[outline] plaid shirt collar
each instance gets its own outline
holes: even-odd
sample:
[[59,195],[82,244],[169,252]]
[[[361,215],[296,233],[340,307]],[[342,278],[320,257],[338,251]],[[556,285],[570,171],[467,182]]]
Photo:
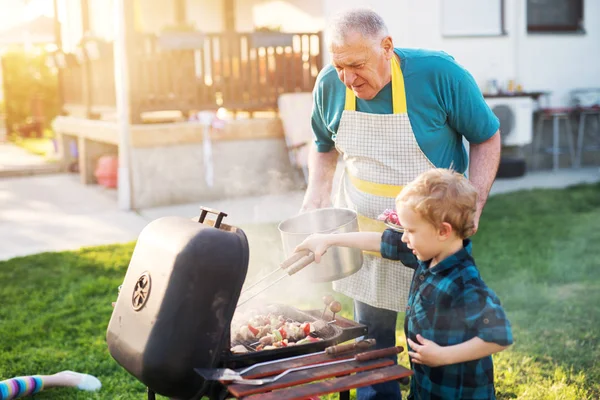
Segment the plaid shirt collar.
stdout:
[[423,262],[419,261],[423,269],[428,270],[430,273],[435,274],[443,272],[456,266],[457,265],[464,265],[464,259],[471,258],[472,248],[472,243],[470,239],[463,239],[463,248],[459,250],[459,251],[444,259],[432,268],[428,268],[432,260],[430,260]]

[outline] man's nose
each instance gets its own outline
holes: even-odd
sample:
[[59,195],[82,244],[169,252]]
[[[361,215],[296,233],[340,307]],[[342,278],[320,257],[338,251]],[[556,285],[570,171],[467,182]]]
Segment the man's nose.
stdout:
[[344,82],[346,86],[352,86],[353,83],[356,78],[356,74],[348,70],[344,70]]

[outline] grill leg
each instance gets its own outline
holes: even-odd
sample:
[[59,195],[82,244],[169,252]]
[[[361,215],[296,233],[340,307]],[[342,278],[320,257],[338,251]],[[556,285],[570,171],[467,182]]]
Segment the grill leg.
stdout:
[[148,387],[147,392],[148,400],[156,400],[156,396],[154,391],[153,391],[149,388]]
[[339,393],[339,399],[342,400],[350,400],[350,391],[344,391]]

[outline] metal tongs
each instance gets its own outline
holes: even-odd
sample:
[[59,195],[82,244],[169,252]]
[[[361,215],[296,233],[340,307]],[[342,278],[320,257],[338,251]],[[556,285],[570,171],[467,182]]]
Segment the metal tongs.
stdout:
[[288,369],[283,371],[274,377],[270,377],[257,379],[251,379],[243,377],[240,373],[229,369],[220,370],[215,375],[214,370],[199,369],[195,369],[196,372],[208,380],[218,380],[231,381],[236,384],[255,385],[262,385],[274,382],[286,375],[294,372],[346,363],[353,362],[363,362],[373,360],[398,354],[404,350],[402,346],[397,346],[376,350],[367,351],[357,354],[353,358],[340,359],[323,363],[307,365]]
[[194,370],[206,380],[222,380],[229,381],[245,379],[243,375],[251,371],[256,368],[274,364],[316,356],[325,354],[333,357],[340,356],[351,351],[362,350],[367,350],[376,344],[375,339],[364,339],[357,342],[336,345],[328,347],[322,351],[300,355],[283,359],[279,359],[257,363],[238,371],[227,368],[218,368],[212,369],[198,368]]
[[241,296],[248,292],[274,275],[282,271],[286,272],[284,274],[258,291],[254,293],[237,304],[237,307],[239,307],[257,296],[287,277],[295,274],[314,262],[315,258],[314,253],[307,251],[300,251],[302,252],[295,253],[279,265],[281,266],[265,276],[243,290],[240,295]]

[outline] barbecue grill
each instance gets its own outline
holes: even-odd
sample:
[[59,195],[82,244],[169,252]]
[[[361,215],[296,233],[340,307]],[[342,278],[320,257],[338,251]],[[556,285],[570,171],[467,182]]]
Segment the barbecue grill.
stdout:
[[[107,344],[112,357],[126,370],[149,388],[149,398],[153,398],[155,393],[180,399],[198,399],[204,395],[214,398],[222,397],[224,388],[217,382],[208,382],[194,372],[194,368],[239,368],[257,363],[317,352],[330,346],[367,334],[367,326],[336,316],[335,322],[318,331],[321,341],[256,352],[250,343],[232,343],[230,336],[231,323],[247,272],[249,253],[247,238],[241,229],[222,223],[227,214],[202,207],[198,221],[175,217],[167,217],[156,220],[147,225],[139,236],[107,330]],[[313,322],[321,319],[322,310],[302,311],[288,305],[271,305],[269,309],[291,320],[302,322]],[[234,344],[244,344],[249,352],[235,355],[230,350]],[[215,220],[206,219],[207,214],[215,214]]]

